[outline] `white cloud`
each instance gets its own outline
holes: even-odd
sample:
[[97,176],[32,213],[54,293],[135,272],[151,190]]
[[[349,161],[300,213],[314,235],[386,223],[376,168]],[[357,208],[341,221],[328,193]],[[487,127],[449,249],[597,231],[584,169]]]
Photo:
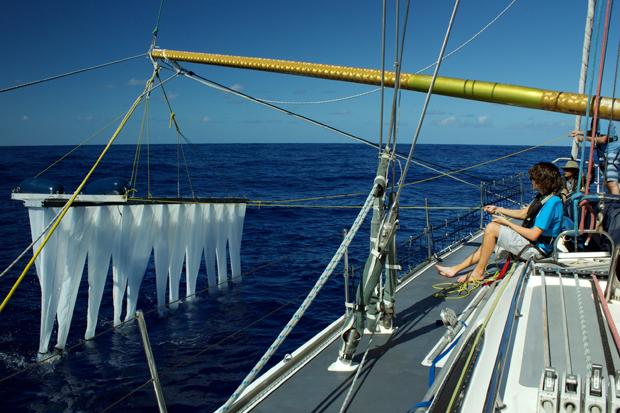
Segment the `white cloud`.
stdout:
[[444,118],[439,121],[439,125],[444,126],[452,125],[452,124],[456,123],[457,119],[455,116],[451,116]]
[[130,86],[146,85],[146,79],[137,79],[132,77],[128,82],[127,84]]
[[485,125],[489,123],[490,119],[491,118],[487,115],[482,115],[477,117],[477,121],[479,125]]
[[244,90],[244,89],[243,85],[236,83],[230,86],[229,87],[234,90],[239,91],[239,92]]
[[22,121],[28,121],[30,119],[29,116],[25,115],[22,115],[21,118]]
[[78,120],[83,121],[90,121],[94,119],[94,116],[92,115],[79,115],[77,118]]
[[205,116],[202,118],[202,122],[203,122],[207,123],[211,121],[211,118],[209,116]]

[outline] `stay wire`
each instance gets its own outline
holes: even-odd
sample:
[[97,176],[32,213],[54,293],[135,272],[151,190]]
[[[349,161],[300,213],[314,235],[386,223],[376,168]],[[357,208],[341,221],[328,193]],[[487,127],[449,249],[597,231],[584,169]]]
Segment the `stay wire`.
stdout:
[[[172,108],[171,104],[166,91],[162,85],[162,92],[166,102],[168,108],[170,113],[170,123],[174,125],[177,135],[178,146],[180,143],[180,138],[182,138],[185,142],[189,144],[193,144],[181,131],[180,127],[176,119],[176,115]],[[181,151],[183,158],[188,181],[193,200],[196,198],[192,183],[187,160],[182,146],[180,146]],[[157,78],[161,83],[161,80],[158,73]],[[180,198],[180,188],[179,191],[178,197]],[[180,176],[178,179],[180,180]]]
[[22,88],[27,87],[46,82],[82,73],[121,63],[141,57],[147,56],[149,53],[142,53],[137,55],[101,64],[57,75],[41,79],[2,89],[0,89],[0,93],[7,92]]
[[[62,211],[60,210],[38,236],[17,256],[15,260],[10,263],[0,274],[0,279],[6,275],[23,257],[47,232],[52,227]],[[78,149],[78,147],[84,144],[95,136],[102,132],[125,115],[120,115],[120,116],[100,130],[96,132],[96,134],[91,136],[67,153],[36,175],[35,177],[39,176],[67,157],[73,152]],[[177,76],[173,75],[162,82],[165,83]]]
[[[118,136],[131,116],[142,101],[146,93],[147,85],[144,90],[136,99],[128,111],[124,116],[122,121],[104,148],[71,197],[61,209],[58,215],[53,219],[50,228],[43,233],[44,237],[36,251],[16,280],[8,293],[0,304],[0,312],[2,312],[17,289],[33,264],[62,220],[86,183]],[[153,76],[146,83],[152,82]],[[177,76],[175,75],[165,81]]]
[[53,162],[48,166],[44,169],[35,175],[34,178],[37,178],[59,163],[61,162],[82,146],[89,142],[96,137],[102,133],[116,123],[121,119],[123,115],[120,115],[109,123],[104,126],[100,129],[95,132],[79,143],[69,151]]
[[456,0],[444,39],[440,51],[428,91],[426,95],[420,118],[413,137],[408,157],[404,167],[403,172],[399,181],[399,185],[392,206],[390,210],[389,217],[392,218],[395,208],[398,204],[400,195],[408,172],[414,152],[421,130],[423,124],[434,86],[439,70],[445,49],[447,45],[460,0]]
[[380,109],[379,132],[379,154],[382,150],[383,142],[383,127],[384,105],[385,79],[385,58],[386,36],[386,4],[387,0],[383,0],[382,5],[382,28],[381,51],[381,79],[380,92],[381,90],[380,99]]
[[[266,102],[259,99],[225,86],[196,74],[192,71],[188,71],[175,64],[178,74],[203,84],[207,86],[223,92],[232,94],[255,103],[268,107],[277,111],[294,117],[312,124],[332,131],[374,148],[378,148],[378,145],[367,139],[362,138],[342,130],[289,110]],[[451,173],[446,173],[422,164],[412,159],[411,162],[436,172],[442,173],[459,182],[478,188],[479,186],[470,182],[466,181],[455,176]],[[394,156],[406,159],[404,155],[397,154]]]

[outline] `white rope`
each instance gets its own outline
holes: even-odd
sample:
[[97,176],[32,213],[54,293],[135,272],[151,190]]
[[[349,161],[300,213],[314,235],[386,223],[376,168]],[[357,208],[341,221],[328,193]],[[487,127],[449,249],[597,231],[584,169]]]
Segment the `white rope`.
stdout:
[[313,301],[322,287],[331,275],[349,246],[371,208],[374,198],[375,185],[366,200],[362,209],[359,213],[350,230],[344,238],[335,254],[317,281],[304,301],[265,353],[244,379],[239,386],[222,407],[221,406],[215,413],[223,413],[227,412],[238,398],[252,382],[257,375],[277,350],[285,339],[301,318]]
[[[271,103],[301,105],[310,104],[322,104],[331,103],[348,100],[374,93],[382,89],[380,88],[375,88],[375,89],[349,96],[325,100],[315,101],[291,101],[271,100],[259,98],[260,100]],[[504,15],[513,5],[518,0],[512,0],[503,10],[481,29],[467,40],[453,50],[446,54],[442,59],[442,61],[446,59],[459,51],[469,44],[478,37]],[[434,62],[418,70],[413,73],[419,74],[435,66],[438,63]]]

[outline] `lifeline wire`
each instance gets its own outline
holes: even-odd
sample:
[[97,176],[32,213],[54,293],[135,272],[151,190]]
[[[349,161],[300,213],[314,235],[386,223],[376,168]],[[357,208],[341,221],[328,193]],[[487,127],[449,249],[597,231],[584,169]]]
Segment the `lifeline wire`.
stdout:
[[[561,139],[565,139],[565,136],[559,136],[550,139],[539,144],[489,160],[456,170],[451,171],[450,174],[455,173],[461,173],[464,171],[497,162],[538,148]],[[277,202],[282,203],[306,201],[326,199],[332,199],[352,197],[365,195],[364,191],[355,193],[330,195],[318,197],[313,197],[279,200],[263,200],[249,201],[263,205],[268,206],[268,204]],[[403,186],[407,186],[414,185],[438,179],[450,175],[446,173],[441,173],[441,174],[415,181],[403,183]],[[508,201],[518,204],[517,202],[510,200]]]
[[0,93],[2,93],[37,84],[81,73],[101,68],[120,63],[141,57],[148,55],[148,53],[142,53],[137,55],[117,60],[102,64],[81,69],[50,77],[34,81],[29,82],[14,86],[2,89],[0,89]]

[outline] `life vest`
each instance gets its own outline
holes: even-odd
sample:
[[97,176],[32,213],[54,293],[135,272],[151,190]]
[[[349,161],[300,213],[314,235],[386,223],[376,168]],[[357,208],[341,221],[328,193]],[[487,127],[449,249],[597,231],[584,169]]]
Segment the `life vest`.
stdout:
[[522,226],[526,228],[532,228],[534,224],[536,217],[542,208],[545,203],[554,195],[550,194],[543,198],[542,194],[538,193],[530,204],[525,218],[523,219]]
[[[523,219],[522,226],[526,228],[533,228],[536,217],[546,202],[554,195],[553,193],[543,197],[543,194],[538,193],[530,204],[525,218]],[[541,242],[546,244],[550,244],[552,242],[552,238],[548,236],[544,236],[540,235],[536,242]]]

